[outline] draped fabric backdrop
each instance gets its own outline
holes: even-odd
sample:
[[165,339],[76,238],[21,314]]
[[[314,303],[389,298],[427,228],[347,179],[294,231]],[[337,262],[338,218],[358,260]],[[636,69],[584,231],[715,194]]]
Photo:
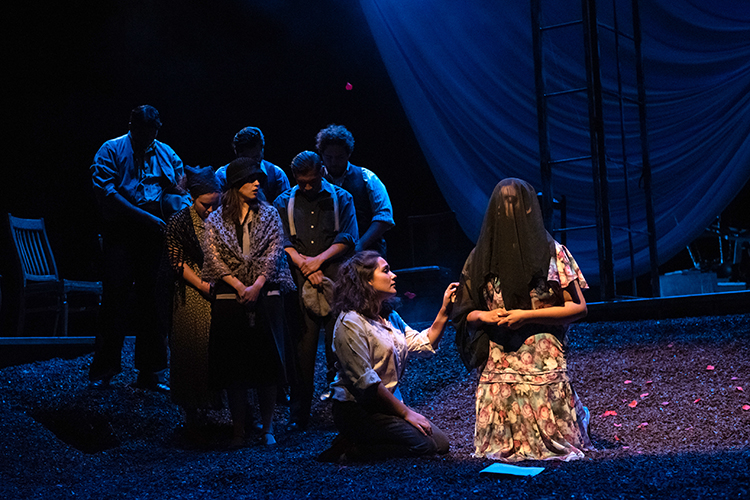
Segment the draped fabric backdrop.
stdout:
[[[421,146],[442,191],[467,235],[476,241],[491,190],[504,177],[521,177],[541,189],[529,0],[502,3],[494,0],[463,2],[412,0],[360,0],[377,44]],[[659,260],[664,263],[700,234],[737,194],[750,176],[750,2],[743,0],[642,0],[641,11],[648,125]],[[606,99],[604,109],[615,271],[617,281],[631,277],[627,231],[626,183],[630,193],[636,276],[648,271],[649,259],[641,165],[637,107],[625,106],[624,117],[625,148],[621,147],[619,104]],[[552,160],[590,154],[586,95],[570,94],[549,100],[549,128]],[[547,92],[586,85],[581,25],[543,33]],[[596,224],[591,160],[553,166],[554,197],[567,196],[569,227]],[[568,245],[590,281],[598,282],[597,241],[595,228],[568,232]],[[603,88],[617,90],[616,38],[607,30],[600,31]],[[580,3],[541,1],[544,26],[582,18]],[[636,98],[634,50],[632,41],[621,39],[619,47],[624,95]],[[630,1],[617,0],[616,15],[621,30],[633,34]],[[599,22],[612,26],[615,18],[612,0],[598,1]],[[627,157],[627,181],[622,158]]]

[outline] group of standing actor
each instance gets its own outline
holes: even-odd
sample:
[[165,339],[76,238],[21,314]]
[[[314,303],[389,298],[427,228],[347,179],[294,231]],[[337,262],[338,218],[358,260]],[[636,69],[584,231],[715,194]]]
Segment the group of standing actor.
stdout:
[[[274,444],[273,415],[279,386],[291,386],[289,431],[307,428],[313,396],[315,361],[320,330],[325,330],[326,378],[330,385],[333,416],[339,435],[319,459],[325,461],[448,452],[448,440],[440,428],[404,403],[398,386],[408,355],[432,356],[449,320],[456,327],[456,343],[465,366],[479,375],[476,392],[475,455],[510,462],[531,459],[575,460],[592,447],[588,434],[589,414],[573,389],[566,367],[565,338],[569,323],[586,316],[585,280],[570,252],[545,231],[535,189],[520,179],[504,179],[494,188],[477,243],[465,262],[459,283],[449,284],[434,323],[421,333],[409,327],[394,309],[396,277],[385,259],[384,233],[395,224],[387,191],[375,174],[348,162],[355,142],[346,128],[331,124],[316,136],[317,153],[303,150],[289,165],[296,184],[292,188],[283,170],[264,159],[265,140],[259,128],[245,127],[232,140],[236,159],[218,170],[185,168],[176,153],[155,138],[161,125],[156,109],[142,105],[131,113],[129,134],[103,144],[90,170],[105,222],[103,241],[105,264],[102,325],[89,375],[93,386],[105,387],[120,370],[121,350],[129,314],[135,319],[137,388],[166,392],[167,335],[170,331],[172,397],[184,410],[188,427],[194,423],[198,409],[218,405],[220,391],[226,391],[233,422],[232,447],[244,444],[249,389],[257,389],[262,444]],[[168,284],[169,315],[158,315],[157,281]]]
[[[90,170],[105,224],[103,242],[105,266],[102,324],[89,374],[92,386],[103,388],[121,371],[121,349],[129,327],[136,333],[136,388],[168,392],[184,411],[187,428],[195,425],[199,408],[216,407],[225,389],[233,420],[232,446],[244,441],[249,387],[257,390],[264,443],[274,444],[272,419],[278,386],[291,386],[291,430],[306,428],[310,413],[318,338],[322,326],[326,332],[328,380],[333,381],[334,361],[330,346],[334,318],[330,311],[331,293],[339,264],[354,253],[360,240],[358,216],[367,242],[384,250],[383,233],[394,225],[391,204],[384,186],[372,172],[348,163],[355,142],[346,127],[332,125],[320,131],[316,140],[321,155],[307,150],[294,158],[290,167],[297,185],[292,189],[284,170],[264,159],[265,138],[255,126],[241,129],[231,142],[237,159],[217,170],[186,167],[172,149],[156,139],[161,123],[158,111],[149,105],[132,110],[128,134],[103,144]],[[323,179],[329,175],[320,156],[331,157],[332,181],[352,189],[352,193]],[[171,390],[164,376],[168,364],[171,370]]]

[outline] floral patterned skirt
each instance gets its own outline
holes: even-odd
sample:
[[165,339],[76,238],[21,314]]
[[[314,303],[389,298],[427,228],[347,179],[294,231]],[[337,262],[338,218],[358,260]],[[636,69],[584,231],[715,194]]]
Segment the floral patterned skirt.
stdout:
[[587,434],[588,412],[581,404],[569,380],[561,342],[552,334],[542,333],[530,336],[517,351],[506,353],[501,345],[490,341],[490,355],[479,381],[476,400],[475,457],[483,457],[508,462],[527,460],[558,460],[567,461],[582,458],[584,450],[593,448]]

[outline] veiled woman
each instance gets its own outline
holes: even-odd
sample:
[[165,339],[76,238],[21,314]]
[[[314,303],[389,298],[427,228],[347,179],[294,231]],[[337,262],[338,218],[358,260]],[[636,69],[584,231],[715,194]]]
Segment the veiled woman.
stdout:
[[282,224],[277,211],[258,198],[259,188],[265,180],[265,175],[257,163],[248,158],[238,158],[229,164],[227,170],[227,192],[223,195],[222,206],[207,219],[204,246],[205,262],[202,275],[204,279],[216,284],[216,297],[213,308],[209,350],[209,374],[212,387],[227,389],[228,400],[233,421],[233,435],[230,447],[239,447],[245,443],[246,406],[249,387],[257,389],[263,435],[260,441],[267,445],[275,444],[272,424],[277,385],[285,382],[285,369],[287,330],[283,308],[283,295],[295,288],[284,252]]
[[457,331],[457,342],[464,364],[471,370],[476,368],[481,373],[476,394],[475,456],[510,462],[551,459],[570,460],[583,457],[583,451],[591,447],[587,432],[588,412],[580,403],[568,377],[564,343],[569,323],[586,316],[587,308],[581,289],[588,287],[575,261],[566,248],[555,241],[545,230],[535,189],[523,180],[510,178],[498,183],[491,197],[477,244],[464,265],[452,318]]

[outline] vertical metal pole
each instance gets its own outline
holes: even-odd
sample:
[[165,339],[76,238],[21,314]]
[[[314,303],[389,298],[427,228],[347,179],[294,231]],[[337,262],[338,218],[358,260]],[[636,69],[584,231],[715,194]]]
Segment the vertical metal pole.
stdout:
[[600,69],[597,17],[595,0],[582,0],[582,7],[588,90],[589,113],[592,159],[592,166],[595,195],[597,235],[598,245],[600,293],[602,300],[612,300],[615,296],[615,289],[608,188],[607,166],[606,162],[602,99],[602,89]]
[[538,135],[540,162],[542,201],[542,209],[544,224],[548,231],[552,232],[554,220],[552,176],[550,160],[550,151],[545,83],[543,71],[542,28],[541,9],[541,0],[531,0],[531,15],[536,97],[537,107]]
[[619,106],[620,126],[620,136],[624,183],[624,190],[626,206],[626,211],[627,233],[630,261],[631,287],[631,295],[638,296],[636,275],[635,274],[635,257],[632,228],[631,208],[631,204],[629,184],[629,176],[628,159],[626,143],[623,91],[620,51],[620,35],[617,11],[617,0],[612,0],[614,36],[615,44],[615,56],[617,72],[618,102]]
[[650,261],[651,273],[652,297],[660,297],[660,289],[658,263],[657,240],[653,202],[652,181],[646,115],[646,100],[642,51],[641,50],[641,26],[638,0],[632,0],[632,11],[636,66],[636,72],[638,92],[638,100],[642,161],[642,176],[644,183]]

